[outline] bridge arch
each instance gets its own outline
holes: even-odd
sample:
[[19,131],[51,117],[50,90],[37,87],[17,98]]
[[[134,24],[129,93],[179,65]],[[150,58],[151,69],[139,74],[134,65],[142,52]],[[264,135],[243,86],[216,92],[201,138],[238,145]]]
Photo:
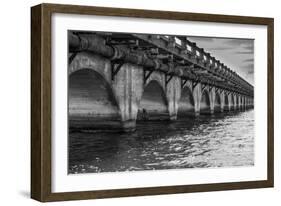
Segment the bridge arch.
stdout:
[[[68,80],[69,88],[69,101],[68,105],[69,111],[69,121],[70,127],[78,127],[81,125],[88,127],[92,127],[97,126],[101,127],[114,126],[118,126],[121,120],[120,111],[114,92],[110,84],[106,80],[103,75],[92,69],[86,68],[82,68],[69,74]],[[95,124],[99,121],[99,125]],[[108,123],[110,119],[111,123]]]
[[194,97],[191,89],[187,86],[186,86],[181,90],[181,94],[178,105],[178,115],[179,117],[189,115],[194,115],[195,113],[195,108]]
[[214,112],[221,112],[221,98],[218,92],[215,92],[214,108]]
[[202,92],[201,98],[200,101],[200,114],[210,114],[211,112],[210,98],[209,93],[205,88]]
[[152,81],[156,81],[162,89],[164,92],[165,90],[165,75],[157,71],[154,71],[149,77],[145,83],[144,87],[145,87],[151,83]]
[[93,70],[102,76],[107,83],[110,84],[111,84],[111,64],[110,60],[98,55],[95,55],[88,52],[80,52],[76,54],[69,64],[68,75],[70,75],[75,72],[79,70],[88,69]]
[[139,105],[137,119],[140,120],[144,119],[146,120],[165,119],[169,119],[168,104],[167,98],[164,90],[159,81],[155,80],[151,80],[148,84],[145,85]]

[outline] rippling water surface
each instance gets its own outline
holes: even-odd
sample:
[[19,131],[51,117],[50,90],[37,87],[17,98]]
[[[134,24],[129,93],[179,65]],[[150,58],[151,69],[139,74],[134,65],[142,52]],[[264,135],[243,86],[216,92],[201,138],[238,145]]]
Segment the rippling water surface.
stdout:
[[192,168],[221,167],[246,166],[250,166],[254,165],[254,110],[248,110],[246,111],[220,114],[190,118],[181,119],[174,122],[164,121],[141,121],[137,123],[137,130],[133,133],[129,133],[105,132],[89,130],[81,132],[73,131],[69,133],[69,173],[105,172],[124,171],[150,170],[167,169]]

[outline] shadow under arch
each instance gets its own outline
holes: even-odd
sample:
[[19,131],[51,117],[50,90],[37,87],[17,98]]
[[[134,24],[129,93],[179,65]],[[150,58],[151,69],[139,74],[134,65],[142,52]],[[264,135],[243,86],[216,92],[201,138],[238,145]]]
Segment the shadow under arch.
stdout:
[[230,110],[233,110],[231,111],[235,110],[235,106],[234,95],[232,94],[230,94],[230,102],[231,100],[230,106]]
[[243,98],[244,97],[240,96],[240,109],[243,110],[244,108],[243,102]]
[[218,112],[216,113],[221,112],[221,100],[220,96],[216,91],[215,95],[214,108],[214,112]]
[[76,71],[70,74],[68,78],[68,107],[69,127],[75,129],[87,128],[94,129],[112,129],[121,127],[121,117],[119,108],[113,90],[109,84],[101,74],[92,69],[85,68]]
[[194,98],[191,89],[188,87],[184,87],[181,92],[181,96],[178,105],[178,117],[190,116],[194,116],[195,115]]
[[224,97],[224,111],[229,111],[229,104],[228,95],[225,94]]
[[210,101],[209,93],[205,90],[204,90],[201,97],[200,104],[200,114],[211,114]]
[[240,110],[239,99],[238,95],[236,95],[236,109],[239,110]]
[[164,90],[158,81],[154,80],[151,80],[145,87],[140,101],[138,111],[137,120],[164,120],[169,119],[168,104],[166,96]]

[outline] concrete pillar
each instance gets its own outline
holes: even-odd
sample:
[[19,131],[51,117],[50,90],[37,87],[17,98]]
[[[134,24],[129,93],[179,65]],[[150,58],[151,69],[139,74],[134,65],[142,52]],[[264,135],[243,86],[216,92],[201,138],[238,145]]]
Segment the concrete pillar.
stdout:
[[199,116],[200,114],[200,109],[201,93],[201,83],[198,83],[193,89],[194,104],[195,116]]
[[136,65],[128,64],[130,63],[126,63],[121,66],[121,68],[114,78],[113,83],[113,88],[115,91],[116,96],[120,111],[122,124],[124,131],[131,131],[135,130],[136,125],[136,121],[138,110],[140,99],[143,92],[143,69]]
[[178,105],[180,99],[181,93],[181,81],[179,77],[175,76],[173,76],[171,80],[169,82],[165,87],[166,87],[166,93],[168,104],[168,108],[170,119],[171,120],[175,120],[177,119]]
[[239,104],[238,102],[240,112],[242,109],[241,99],[241,95],[238,96],[238,100]]
[[[207,86],[206,85],[206,90],[202,91],[202,86],[199,82],[195,88],[194,88],[193,92],[195,104],[195,115],[197,116],[201,113],[209,114],[213,114],[214,112],[214,107],[212,95],[210,95],[209,87]],[[209,105],[207,110],[206,108],[206,106],[204,111],[203,112],[200,104],[201,104],[202,95],[204,95],[203,91],[204,92],[206,92],[208,96],[207,98],[209,99]]]
[[211,89],[210,90],[208,85],[209,94],[210,106],[210,113],[213,114],[214,114],[215,100],[215,88],[214,87]]

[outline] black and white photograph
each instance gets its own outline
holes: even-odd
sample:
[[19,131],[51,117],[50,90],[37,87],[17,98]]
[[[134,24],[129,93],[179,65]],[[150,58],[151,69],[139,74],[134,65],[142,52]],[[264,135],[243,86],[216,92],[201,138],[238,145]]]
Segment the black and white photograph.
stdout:
[[254,39],[230,38],[220,37],[156,34],[124,33],[100,31],[88,31],[68,30],[67,38],[68,44],[68,107],[68,174],[116,172],[131,172],[151,170],[184,169],[201,169],[243,167],[251,167],[255,165],[254,74]]

